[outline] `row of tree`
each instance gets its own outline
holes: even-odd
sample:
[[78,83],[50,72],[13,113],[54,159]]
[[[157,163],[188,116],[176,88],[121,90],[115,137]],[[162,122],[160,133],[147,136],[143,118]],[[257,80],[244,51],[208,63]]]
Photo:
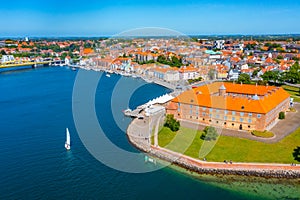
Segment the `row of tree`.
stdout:
[[[300,66],[298,62],[295,62],[290,68],[289,70],[284,72],[276,71],[268,71],[264,73],[261,77],[262,78],[264,82],[260,82],[263,83],[272,82],[282,84],[283,82],[296,83],[300,83]],[[249,75],[247,74],[241,74],[238,79],[238,82],[247,84],[251,83],[251,79]],[[255,71],[256,73],[257,76],[257,71]]]
[[168,65],[172,67],[178,67],[178,68],[182,66],[183,65],[182,62],[181,58],[177,58],[176,56],[172,56],[170,60],[170,58],[163,55],[159,55],[157,59],[157,62]]

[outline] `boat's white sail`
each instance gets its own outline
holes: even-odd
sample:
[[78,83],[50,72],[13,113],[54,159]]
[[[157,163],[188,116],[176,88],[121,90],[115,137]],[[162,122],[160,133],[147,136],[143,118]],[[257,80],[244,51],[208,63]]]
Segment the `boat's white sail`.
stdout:
[[65,147],[68,151],[70,148],[70,134],[68,128],[66,128],[66,138]]

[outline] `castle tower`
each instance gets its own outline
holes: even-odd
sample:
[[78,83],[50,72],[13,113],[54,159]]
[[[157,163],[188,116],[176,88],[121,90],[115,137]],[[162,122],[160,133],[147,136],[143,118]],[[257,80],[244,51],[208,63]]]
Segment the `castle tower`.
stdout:
[[226,89],[223,83],[222,85],[219,89],[219,96],[224,96],[226,93]]

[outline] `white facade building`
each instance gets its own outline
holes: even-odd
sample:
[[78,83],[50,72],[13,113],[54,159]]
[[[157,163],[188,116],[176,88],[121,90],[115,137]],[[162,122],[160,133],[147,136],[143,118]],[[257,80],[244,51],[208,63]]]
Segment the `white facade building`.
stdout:
[[225,40],[218,40],[214,41],[214,48],[219,49],[224,49]]
[[1,62],[2,63],[10,62],[15,60],[14,56],[12,55],[2,55]]

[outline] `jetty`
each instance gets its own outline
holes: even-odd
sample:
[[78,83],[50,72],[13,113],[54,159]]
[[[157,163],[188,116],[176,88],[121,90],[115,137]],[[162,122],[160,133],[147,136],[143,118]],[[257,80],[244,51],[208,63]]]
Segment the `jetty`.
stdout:
[[163,106],[158,106],[161,105],[162,105],[171,100],[179,93],[176,91],[171,92],[173,93],[163,95],[153,99],[149,101],[145,104],[138,106],[135,110],[127,109],[123,111],[124,115],[129,117],[136,118],[143,118],[144,116],[149,117],[149,116],[162,111],[165,110]]
[[135,110],[127,109],[123,111],[124,115],[128,117],[137,118],[142,114],[140,114],[143,110],[143,108],[136,108]]

